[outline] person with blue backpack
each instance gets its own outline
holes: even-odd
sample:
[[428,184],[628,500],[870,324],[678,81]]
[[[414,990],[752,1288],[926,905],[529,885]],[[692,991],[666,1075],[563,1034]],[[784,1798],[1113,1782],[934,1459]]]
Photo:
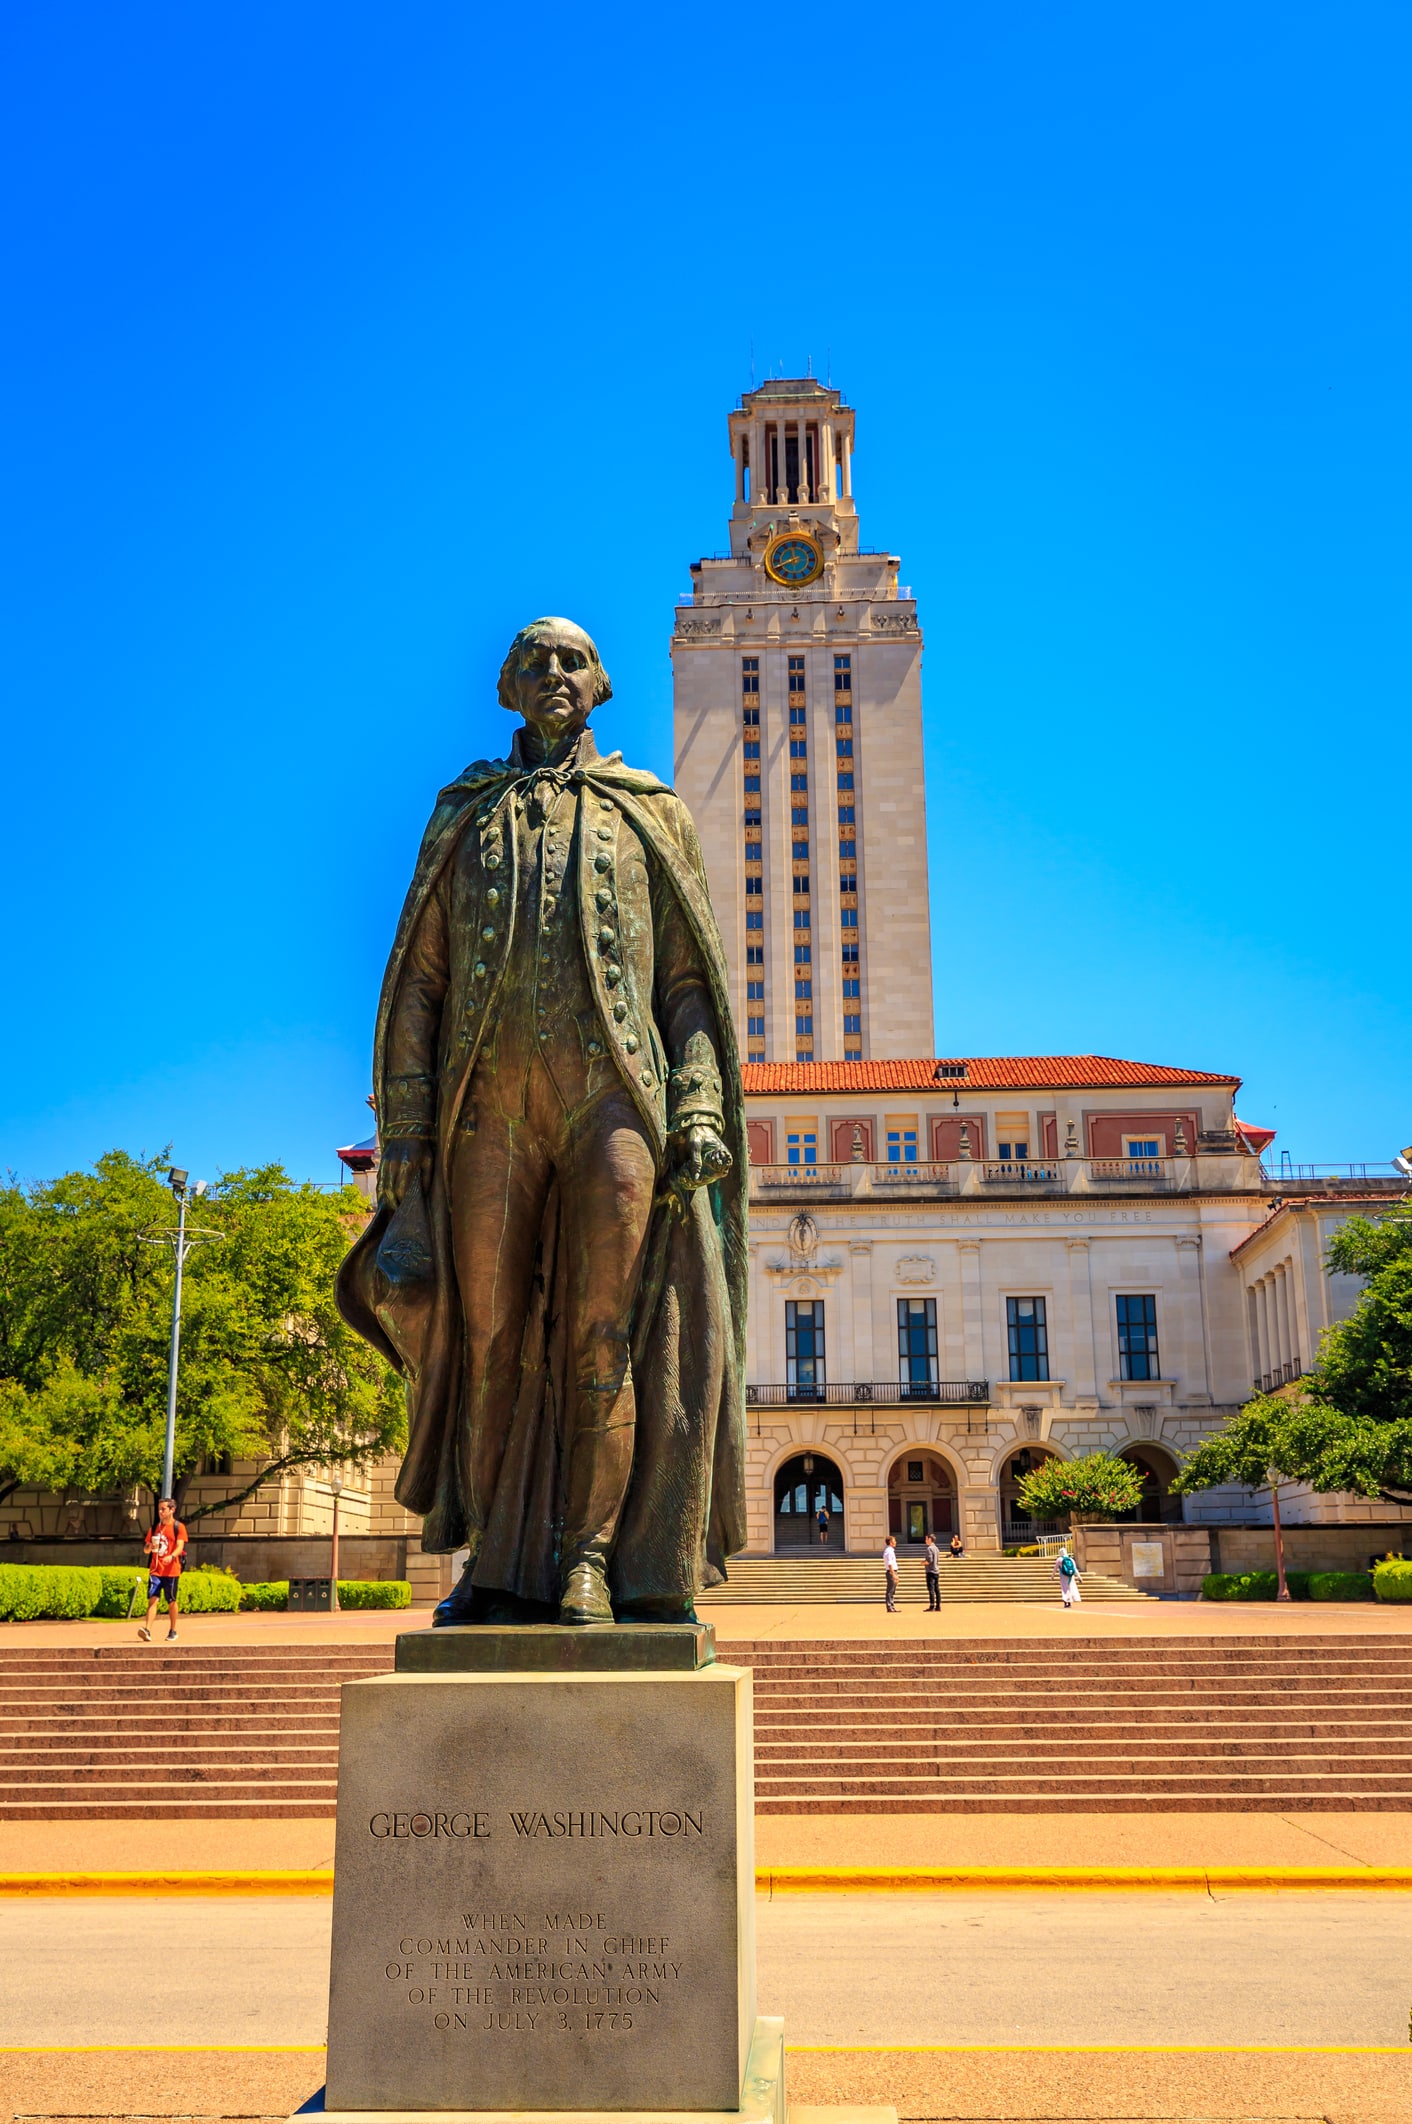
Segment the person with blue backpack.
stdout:
[[1065,1542],[1061,1548],[1055,1564],[1055,1575],[1059,1578],[1063,1605],[1066,1609],[1081,1604],[1080,1582],[1082,1575]]

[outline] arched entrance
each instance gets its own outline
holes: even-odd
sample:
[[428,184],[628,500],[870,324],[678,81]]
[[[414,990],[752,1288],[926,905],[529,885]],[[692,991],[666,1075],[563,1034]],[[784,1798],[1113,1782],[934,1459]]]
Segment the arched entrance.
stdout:
[[1181,1524],[1183,1519],[1182,1499],[1170,1495],[1169,1485],[1177,1470],[1176,1459],[1164,1448],[1144,1442],[1122,1448],[1118,1457],[1132,1464],[1141,1474],[1143,1486],[1142,1499],[1138,1508],[1116,1516],[1124,1522]]
[[1065,1531],[1059,1520],[1039,1520],[1032,1518],[1019,1493],[1019,1484],[1023,1476],[1033,1471],[1044,1461],[1060,1457],[1043,1446],[1031,1445],[1012,1453],[1003,1464],[999,1480],[1002,1545],[1026,1545],[1041,1536]]
[[[843,1480],[837,1465],[826,1455],[807,1449],[782,1463],[774,1479],[774,1544],[776,1550],[845,1550]],[[821,1534],[817,1517],[822,1509],[828,1513],[827,1534]]]
[[889,1528],[902,1545],[921,1546],[929,1532],[949,1538],[957,1526],[955,1482],[950,1469],[939,1456],[924,1449],[909,1449],[894,1465],[889,1476]]

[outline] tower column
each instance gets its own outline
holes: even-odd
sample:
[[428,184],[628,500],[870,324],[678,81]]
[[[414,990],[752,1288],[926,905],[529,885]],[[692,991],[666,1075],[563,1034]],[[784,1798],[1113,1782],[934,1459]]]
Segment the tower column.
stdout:
[[852,499],[851,474],[851,443],[846,427],[841,434],[842,454],[842,489],[843,497]]

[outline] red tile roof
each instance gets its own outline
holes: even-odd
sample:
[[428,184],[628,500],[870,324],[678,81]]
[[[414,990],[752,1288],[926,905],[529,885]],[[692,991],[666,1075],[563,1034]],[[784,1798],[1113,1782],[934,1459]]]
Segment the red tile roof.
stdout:
[[1095,1055],[1071,1056],[961,1058],[745,1064],[742,1073],[745,1093],[834,1093],[864,1091],[1037,1090],[1134,1089],[1212,1086],[1237,1088],[1241,1080],[1237,1076],[1186,1070]]

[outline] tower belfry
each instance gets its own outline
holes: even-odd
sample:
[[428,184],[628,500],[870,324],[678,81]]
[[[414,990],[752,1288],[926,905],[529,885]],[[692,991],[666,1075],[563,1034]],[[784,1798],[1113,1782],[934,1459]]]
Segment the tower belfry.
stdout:
[[676,786],[696,819],[729,962],[741,1051],[747,1061],[785,1062],[917,1057],[934,1052],[920,678],[922,639],[910,590],[899,587],[897,556],[861,550],[852,483],[854,415],[837,390],[807,379],[771,379],[743,397],[728,419],[735,488],[727,553],[692,563],[692,598],[676,610],[673,638]]

